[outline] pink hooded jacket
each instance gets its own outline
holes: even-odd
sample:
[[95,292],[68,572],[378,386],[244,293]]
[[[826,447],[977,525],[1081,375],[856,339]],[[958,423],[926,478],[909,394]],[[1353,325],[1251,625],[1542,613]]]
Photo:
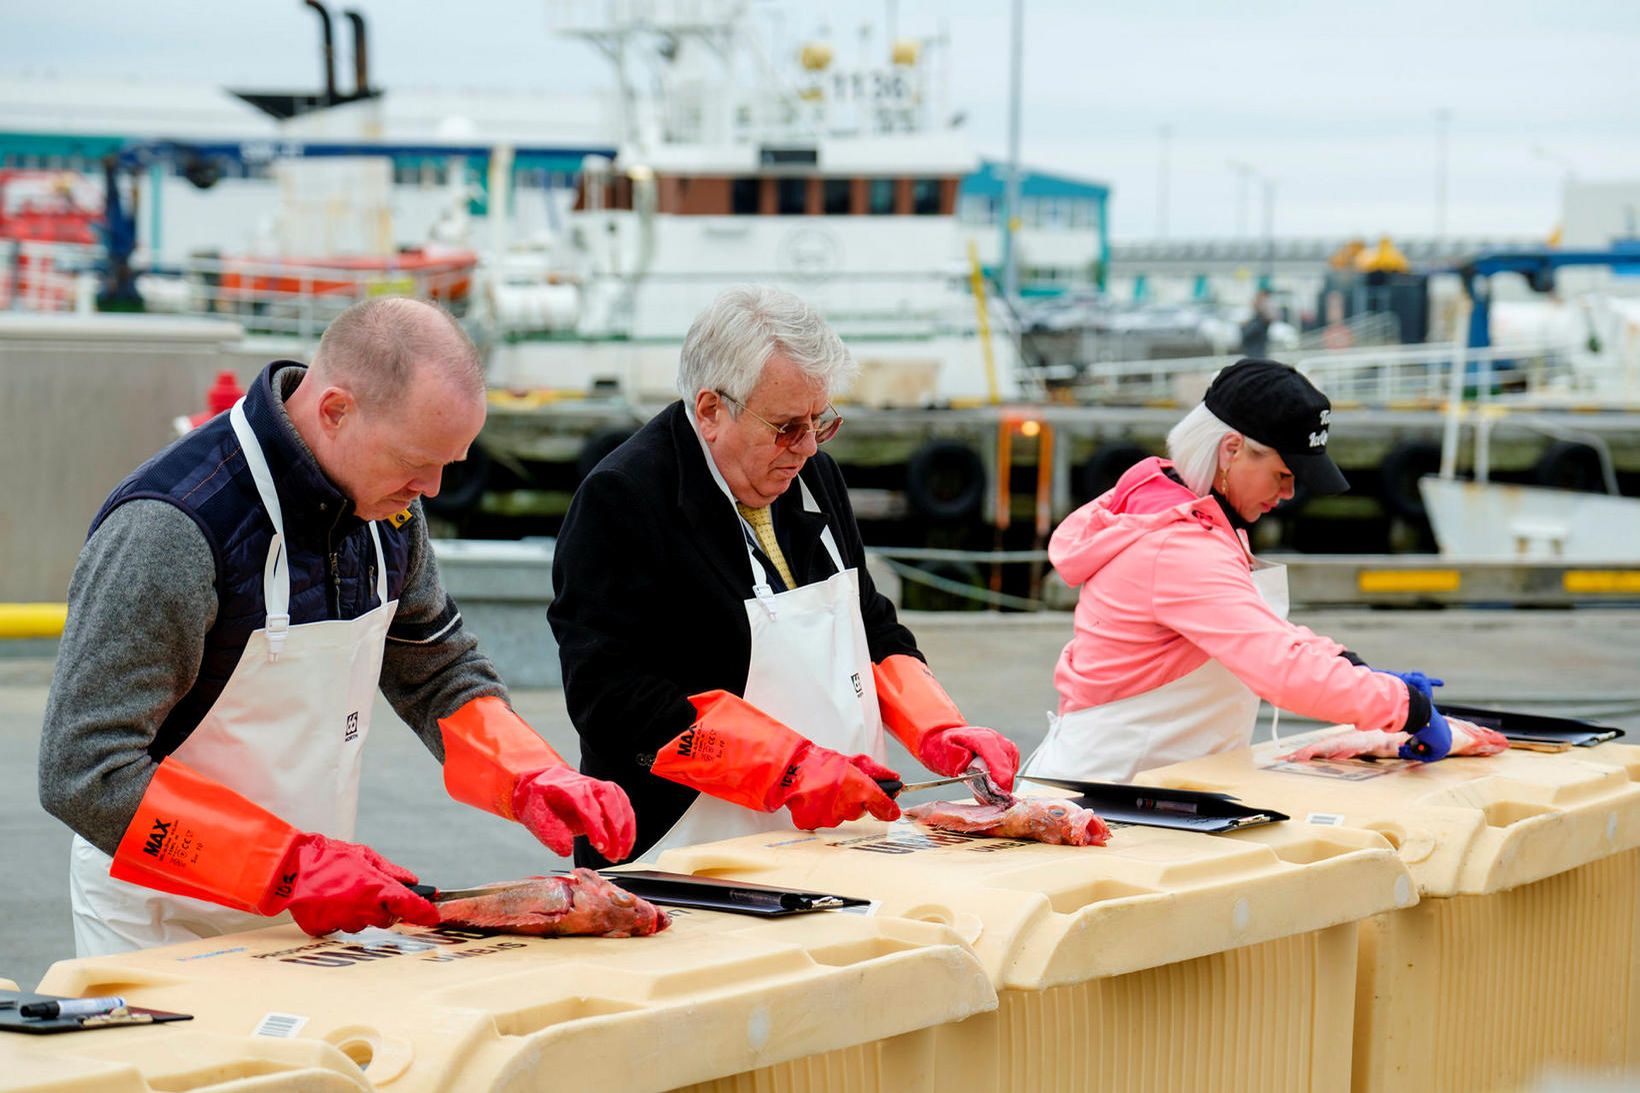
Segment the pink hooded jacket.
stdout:
[[1212,498],[1201,498],[1163,473],[1171,463],[1152,457],[1129,469],[1112,490],[1074,512],[1052,533],[1049,558],[1064,581],[1081,589],[1074,617],[1074,635],[1060,657],[1054,676],[1062,714],[1145,693],[1187,675],[1213,657],[1261,697],[1284,710],[1365,730],[1398,731],[1405,727],[1409,704],[1407,687],[1399,678],[1354,665],[1338,655],[1345,647],[1281,618],[1264,603],[1254,587],[1246,541]]

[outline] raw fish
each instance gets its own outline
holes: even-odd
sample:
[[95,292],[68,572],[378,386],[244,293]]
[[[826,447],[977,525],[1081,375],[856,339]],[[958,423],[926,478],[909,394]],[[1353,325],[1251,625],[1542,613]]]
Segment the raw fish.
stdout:
[[577,867],[572,876],[530,877],[528,883],[508,882],[477,887],[495,889],[494,893],[436,903],[442,925],[488,929],[533,936],[589,936],[624,937],[652,935],[671,924],[666,912],[611,883],[593,870]]
[[[1326,737],[1282,757],[1283,761],[1301,761],[1313,759],[1344,760],[1362,757],[1397,758],[1400,747],[1412,737],[1404,732],[1364,731],[1350,730]],[[1452,734],[1452,744],[1449,757],[1494,755],[1508,749],[1510,741],[1500,733],[1458,718],[1448,717],[1447,721]]]
[[905,811],[904,815],[925,826],[945,830],[1028,840],[1060,845],[1087,846],[1104,845],[1110,837],[1111,831],[1094,812],[1061,799],[1022,797],[1006,808],[995,805],[934,802],[915,806]]

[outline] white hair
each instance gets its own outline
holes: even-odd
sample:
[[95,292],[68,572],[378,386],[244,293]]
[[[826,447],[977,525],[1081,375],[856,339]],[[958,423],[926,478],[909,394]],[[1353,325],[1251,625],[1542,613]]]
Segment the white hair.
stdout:
[[[821,384],[828,396],[847,387],[859,367],[843,342],[814,309],[798,297],[786,291],[762,285],[739,285],[722,292],[693,322],[682,345],[677,389],[690,406],[701,390],[719,391],[742,405],[754,390],[769,359],[777,352],[786,357],[806,375]],[[738,416],[740,405],[730,405],[731,416]]]
[[1202,403],[1195,407],[1169,431],[1166,440],[1168,453],[1180,478],[1191,491],[1199,496],[1210,494],[1219,470],[1219,451],[1222,440],[1230,435],[1240,436],[1247,449],[1254,454],[1264,454],[1269,448],[1225,424]]

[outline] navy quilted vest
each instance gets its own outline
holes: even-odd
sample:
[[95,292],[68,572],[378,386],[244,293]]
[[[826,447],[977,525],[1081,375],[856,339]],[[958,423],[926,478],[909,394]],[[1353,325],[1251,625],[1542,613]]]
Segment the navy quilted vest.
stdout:
[[[136,470],[112,492],[91,525],[92,533],[119,504],[138,499],[159,499],[175,505],[196,521],[210,546],[216,563],[217,616],[205,642],[200,672],[192,688],[169,713],[149,750],[157,761],[175,750],[212,707],[236,667],[250,634],[264,625],[263,572],[272,530],[226,412],[168,446]],[[375,591],[376,560],[368,525],[353,515],[353,505],[322,472],[297,436],[272,388],[274,373],[301,365],[279,360],[265,368],[248,391],[243,408],[269,465],[282,508],[290,564],[292,625],[357,617],[377,606]],[[388,575],[388,598],[397,599],[404,585],[410,534],[384,521],[378,524]],[[292,372],[281,377],[284,395],[295,389]]]

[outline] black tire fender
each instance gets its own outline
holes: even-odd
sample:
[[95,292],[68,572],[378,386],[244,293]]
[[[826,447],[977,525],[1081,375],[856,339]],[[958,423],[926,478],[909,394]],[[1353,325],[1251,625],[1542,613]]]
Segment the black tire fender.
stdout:
[[1080,504],[1093,500],[1111,489],[1126,471],[1152,454],[1129,440],[1102,444],[1086,459],[1075,467],[1072,473],[1072,484],[1075,501]]
[[1533,470],[1533,481],[1542,486],[1583,492],[1606,493],[1606,488],[1603,464],[1599,451],[1589,444],[1574,441],[1558,440],[1547,447],[1535,464]]
[[577,482],[588,477],[600,462],[634,434],[631,429],[610,428],[591,433],[584,442],[577,457]]
[[942,439],[930,441],[914,452],[906,466],[905,491],[910,509],[920,515],[935,522],[955,522],[973,518],[980,510],[986,492],[986,475],[984,465],[978,453],[961,441]]
[[1439,472],[1441,460],[1441,445],[1428,440],[1407,440],[1396,444],[1385,456],[1380,466],[1380,496],[1391,513],[1412,520],[1426,519],[1426,511],[1418,484],[1420,477]]
[[470,446],[467,458],[444,468],[439,493],[435,496],[424,496],[422,500],[425,510],[432,515],[449,518],[461,516],[476,508],[488,486],[493,461],[484,447],[476,441]]

